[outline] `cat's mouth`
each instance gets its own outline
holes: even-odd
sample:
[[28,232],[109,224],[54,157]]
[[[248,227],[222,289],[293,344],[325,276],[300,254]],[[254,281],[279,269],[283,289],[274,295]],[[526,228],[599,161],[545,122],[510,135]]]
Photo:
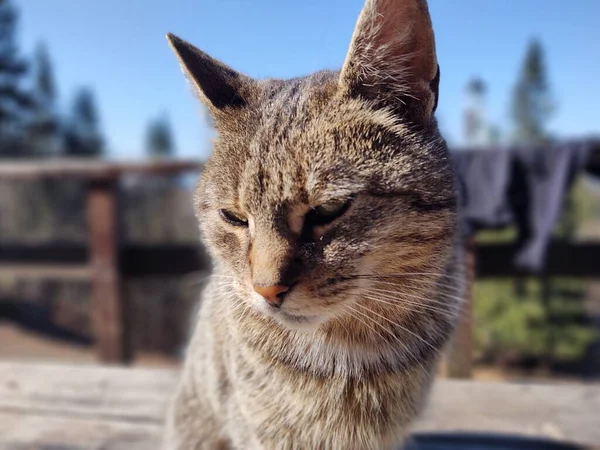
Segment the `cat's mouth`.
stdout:
[[324,318],[318,315],[302,315],[289,313],[281,309],[269,308],[268,313],[271,317],[286,327],[298,330],[313,330],[324,322]]
[[287,296],[281,307],[271,305],[262,297],[253,290],[250,295],[253,297],[253,306],[282,325],[288,328],[307,331],[313,330],[328,320],[327,314],[315,313],[315,311],[302,311],[302,307],[298,312],[298,305],[290,307],[289,303],[295,303],[299,300],[298,298],[292,299]]
[[284,311],[280,311],[276,314],[283,319],[292,323],[301,324],[308,324],[312,322],[317,320],[318,316],[314,315],[308,316],[295,315]]

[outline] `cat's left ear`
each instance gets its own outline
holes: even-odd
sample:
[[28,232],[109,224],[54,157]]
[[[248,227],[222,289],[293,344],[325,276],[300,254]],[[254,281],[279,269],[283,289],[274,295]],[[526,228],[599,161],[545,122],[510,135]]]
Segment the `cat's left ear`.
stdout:
[[217,119],[221,116],[233,110],[237,110],[246,106],[249,100],[248,95],[255,83],[252,79],[234,70],[200,50],[186,41],[168,32],[166,37],[169,44],[176,55],[185,74],[193,84],[201,99]]
[[340,85],[349,95],[369,99],[405,112],[417,121],[426,121],[431,118],[437,105],[439,78],[439,68],[437,63],[434,34],[426,0],[367,0],[358,19],[347,56],[341,72]]

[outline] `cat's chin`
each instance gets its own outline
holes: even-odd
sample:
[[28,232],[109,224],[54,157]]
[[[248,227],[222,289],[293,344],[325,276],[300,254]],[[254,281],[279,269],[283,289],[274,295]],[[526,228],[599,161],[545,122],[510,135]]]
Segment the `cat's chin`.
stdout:
[[311,332],[315,330],[329,319],[328,315],[305,314],[297,314],[286,311],[285,304],[283,308],[279,308],[268,305],[263,298],[255,293],[253,292],[249,294],[252,300],[251,306],[263,314],[267,316],[286,328],[297,331]]
[[268,315],[276,321],[287,328],[298,331],[303,331],[308,332],[313,331],[323,324],[327,319],[323,317],[315,315],[296,315],[280,310],[268,311]]

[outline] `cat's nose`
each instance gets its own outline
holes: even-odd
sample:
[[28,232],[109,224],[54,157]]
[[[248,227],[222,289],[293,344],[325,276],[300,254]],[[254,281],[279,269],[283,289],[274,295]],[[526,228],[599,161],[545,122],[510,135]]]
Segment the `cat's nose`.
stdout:
[[253,287],[255,291],[263,297],[269,305],[276,307],[280,307],[283,302],[285,293],[290,289],[289,286],[281,285],[274,285],[268,286],[254,285]]

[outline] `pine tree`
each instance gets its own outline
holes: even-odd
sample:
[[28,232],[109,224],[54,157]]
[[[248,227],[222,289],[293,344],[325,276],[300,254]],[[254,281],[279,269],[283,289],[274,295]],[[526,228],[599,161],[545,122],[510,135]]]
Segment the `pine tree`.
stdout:
[[464,141],[466,146],[470,147],[484,144],[485,138],[485,112],[484,99],[487,88],[483,80],[476,78],[469,81],[466,87],[467,104],[464,113]]
[[492,145],[499,145],[502,141],[502,133],[499,127],[495,125],[491,125],[489,128],[489,143]]
[[103,154],[104,146],[104,140],[100,132],[99,117],[93,92],[88,88],[81,88],[76,94],[74,99],[70,121],[66,124],[65,139],[65,152],[67,156],[76,157],[98,157]]
[[53,106],[56,96],[56,89],[54,75],[51,60],[46,45],[42,43],[37,45],[35,56],[36,66],[36,86],[41,101],[47,103],[47,106]]
[[[143,221],[146,227],[145,233],[148,238],[155,239],[164,239],[172,234],[171,223],[164,219],[159,212],[170,210],[173,204],[173,197],[179,177],[175,175],[163,175],[154,177],[144,182],[144,191],[137,207],[139,217],[144,217]],[[149,157],[155,159],[166,159],[174,156],[175,148],[173,134],[168,116],[164,114],[156,119],[149,122],[146,133],[146,152]]]
[[153,158],[168,158],[173,156],[175,151],[174,141],[171,126],[167,116],[163,114],[163,116],[154,121],[149,124],[146,138],[148,155]]
[[21,80],[27,69],[27,63],[19,56],[16,41],[16,31],[18,19],[18,13],[10,0],[0,0],[0,156],[25,156],[26,152],[23,146],[24,116],[32,104],[30,96],[21,89]]
[[45,44],[40,44],[37,48],[34,57],[34,107],[33,116],[30,124],[28,128],[28,138],[31,147],[36,156],[41,156],[56,155],[61,149],[60,134],[60,122],[56,108],[56,89],[51,60]]
[[536,143],[543,142],[549,139],[547,124],[554,110],[554,104],[546,70],[544,49],[539,41],[533,39],[528,47],[520,74],[515,88],[512,109],[514,124],[514,141],[522,143]]
[[[517,143],[537,145],[551,141],[552,137],[548,129],[548,124],[555,110],[555,103],[548,78],[544,48],[538,40],[532,40],[528,46],[518,81],[515,87],[513,103],[514,139]],[[562,348],[572,347],[581,349],[586,347],[577,342],[577,336],[586,336],[586,327],[573,321],[569,323],[561,308],[566,303],[556,288],[567,281],[543,276],[538,279],[539,289],[537,295],[539,302],[537,306],[542,313],[542,320],[537,316],[538,322],[542,324],[543,333],[534,344],[543,347],[549,355],[555,355]],[[560,220],[555,229],[555,237],[567,240],[573,239],[578,220],[578,207],[574,192],[570,192],[566,198]],[[575,311],[581,312],[581,305],[576,305],[569,300]],[[560,322],[556,319],[560,316]]]

